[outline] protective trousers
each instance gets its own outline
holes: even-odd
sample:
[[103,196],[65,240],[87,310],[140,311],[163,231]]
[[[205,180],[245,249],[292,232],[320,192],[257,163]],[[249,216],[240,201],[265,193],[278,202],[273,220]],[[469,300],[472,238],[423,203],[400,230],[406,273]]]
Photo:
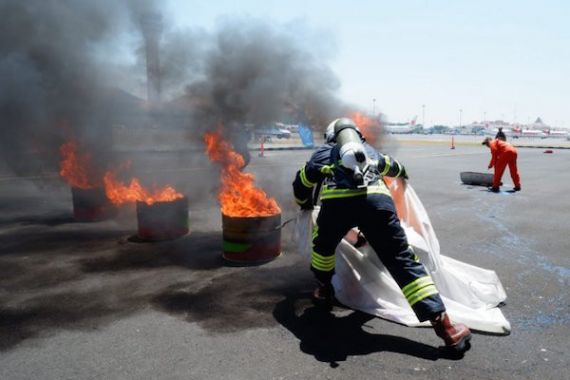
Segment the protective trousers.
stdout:
[[520,187],[520,177],[518,172],[517,163],[517,152],[509,151],[505,151],[499,155],[495,164],[495,168],[493,182],[493,188],[500,188],[501,179],[504,173],[506,166],[508,165],[511,178],[515,187]]
[[382,194],[371,194],[349,198],[324,200],[313,231],[313,242],[311,268],[318,280],[323,283],[329,283],[334,273],[336,247],[351,228],[358,227],[397,283],[420,321],[432,319],[436,315],[445,311],[445,307],[431,278],[413,253],[408,244],[406,236],[397,216],[391,198]]

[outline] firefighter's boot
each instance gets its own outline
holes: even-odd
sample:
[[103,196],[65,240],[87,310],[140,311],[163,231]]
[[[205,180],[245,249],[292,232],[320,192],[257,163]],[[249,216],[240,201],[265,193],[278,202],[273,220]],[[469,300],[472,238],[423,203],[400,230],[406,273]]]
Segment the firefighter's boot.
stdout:
[[330,282],[324,283],[317,281],[317,286],[313,293],[313,301],[315,305],[320,307],[327,308],[332,308],[334,300],[334,288]]
[[447,348],[458,354],[461,354],[469,350],[470,346],[471,333],[468,327],[463,324],[452,324],[446,312],[444,312],[435,317],[431,322],[437,335],[444,340],[446,348]]

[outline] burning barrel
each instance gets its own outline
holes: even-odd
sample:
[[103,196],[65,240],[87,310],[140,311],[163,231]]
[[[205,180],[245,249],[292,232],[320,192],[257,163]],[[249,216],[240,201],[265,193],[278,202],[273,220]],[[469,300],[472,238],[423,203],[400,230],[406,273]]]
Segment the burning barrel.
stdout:
[[117,212],[116,207],[108,200],[104,189],[99,187],[89,188],[85,189],[71,186],[72,196],[74,217],[77,221],[90,222],[106,220],[115,216]]
[[259,264],[270,261],[279,256],[281,252],[281,213],[269,216],[239,217],[229,216],[222,214],[223,239],[223,258],[232,264],[251,265]]
[[187,234],[189,230],[188,215],[188,200],[185,196],[171,201],[160,201],[149,204],[145,202],[137,201],[136,206],[138,226],[138,237],[143,240],[148,241],[156,241],[176,239]]

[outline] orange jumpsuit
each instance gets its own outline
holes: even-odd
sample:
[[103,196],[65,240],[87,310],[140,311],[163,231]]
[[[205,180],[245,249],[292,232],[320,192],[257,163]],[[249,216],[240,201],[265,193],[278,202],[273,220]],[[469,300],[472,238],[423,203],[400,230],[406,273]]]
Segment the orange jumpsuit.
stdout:
[[520,178],[517,166],[517,150],[509,143],[496,139],[489,142],[489,146],[491,150],[492,157],[489,164],[489,168],[495,167],[493,182],[493,188],[499,188],[502,176],[507,165],[509,166],[509,171],[515,187],[520,187]]

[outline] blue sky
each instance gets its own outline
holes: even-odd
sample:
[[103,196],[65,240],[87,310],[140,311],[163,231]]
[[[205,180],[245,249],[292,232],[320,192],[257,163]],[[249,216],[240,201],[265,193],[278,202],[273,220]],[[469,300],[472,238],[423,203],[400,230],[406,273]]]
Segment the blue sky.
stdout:
[[501,119],[526,123],[540,116],[548,124],[570,128],[570,41],[570,1],[556,0],[534,1],[466,1],[413,0],[407,1],[325,1],[319,0],[259,1],[251,0],[229,1],[224,0],[206,1],[168,0],[175,26],[212,29],[221,18],[246,16],[264,19],[271,23],[299,28],[320,51],[324,51],[323,59],[328,61],[342,83],[340,98],[368,109],[385,112],[391,120],[402,121],[418,115],[418,122],[422,123],[422,105],[425,105],[425,121],[428,126],[437,123],[458,124],[461,110],[462,123],[484,119]]

